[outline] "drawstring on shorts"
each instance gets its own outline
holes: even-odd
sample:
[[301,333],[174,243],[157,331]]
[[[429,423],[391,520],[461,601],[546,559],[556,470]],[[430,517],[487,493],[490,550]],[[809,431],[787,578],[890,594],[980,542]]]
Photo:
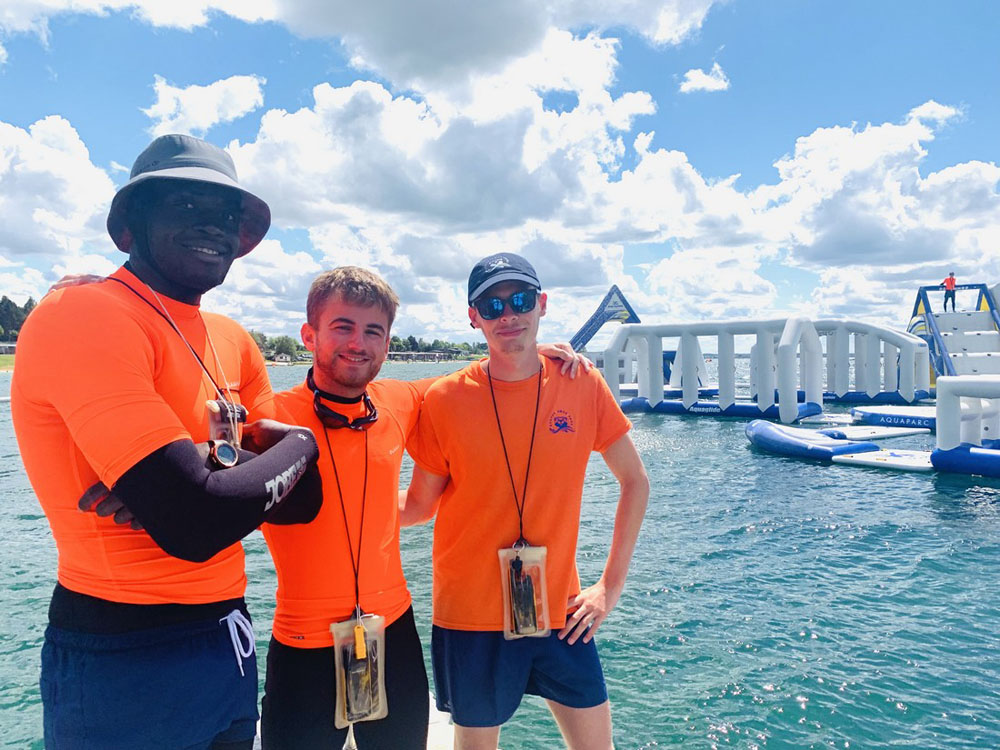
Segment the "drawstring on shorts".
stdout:
[[[251,622],[239,609],[235,609],[226,616],[220,619],[219,623],[226,622],[241,676],[245,676],[243,664],[243,659],[248,658],[255,653],[255,637]],[[241,633],[247,640],[248,645],[244,648]]]

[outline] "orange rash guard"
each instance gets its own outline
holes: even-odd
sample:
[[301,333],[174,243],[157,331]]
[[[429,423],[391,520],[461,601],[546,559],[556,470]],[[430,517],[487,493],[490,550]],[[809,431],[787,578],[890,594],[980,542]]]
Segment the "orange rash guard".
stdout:
[[[183,340],[158,311],[160,306],[146,285],[124,267],[112,274],[141,295],[114,281],[61,289],[46,295],[26,321],[19,337],[17,363],[11,386],[14,427],[27,474],[49,522],[58,550],[58,581],[69,590],[111,601],[138,604],[202,604],[243,596],[246,582],[242,546],[235,543],[201,564],[168,556],[146,533],[78,509],[77,501],[87,488],[99,481],[110,487],[131,467],[159,448],[178,440],[206,441],[210,435],[206,401],[219,396]],[[264,360],[252,338],[234,321],[160,295],[163,305],[221,388],[248,408],[250,420],[273,416],[273,398]],[[216,360],[208,339],[209,330],[220,360]]]
[[[480,361],[436,382],[426,394],[417,428],[407,448],[423,469],[451,479],[442,495],[434,528],[433,569],[433,623],[439,626],[457,630],[498,631],[503,629],[502,597],[497,549],[511,546],[518,538],[518,516],[493,407],[488,380]],[[524,535],[530,544],[547,547],[547,586],[552,628],[565,625],[567,601],[581,590],[575,560],[584,477],[592,451],[604,451],[632,427],[596,369],[572,379],[559,374],[560,363],[544,358],[536,432],[524,508]],[[537,375],[518,382],[492,381],[517,495],[521,496],[527,466],[538,383]]]
[[[412,602],[400,561],[398,497],[400,467],[406,440],[416,423],[423,392],[432,380],[409,382],[378,380],[369,384],[367,391],[378,412],[378,420],[365,431],[325,428],[313,411],[313,393],[304,383],[276,395],[280,420],[312,428],[320,448],[319,468],[323,479],[324,503],[317,518],[307,525],[283,526],[264,524],[262,528],[277,571],[278,583],[273,631],[276,640],[291,647],[314,648],[333,646],[329,625],[349,618],[355,611],[355,584],[351,553],[357,558],[360,545],[359,582],[361,610],[384,616],[388,625],[404,614]],[[361,403],[331,405],[349,419],[363,415],[364,407]],[[367,490],[364,484],[367,440]],[[362,531],[362,499],[365,507]]]

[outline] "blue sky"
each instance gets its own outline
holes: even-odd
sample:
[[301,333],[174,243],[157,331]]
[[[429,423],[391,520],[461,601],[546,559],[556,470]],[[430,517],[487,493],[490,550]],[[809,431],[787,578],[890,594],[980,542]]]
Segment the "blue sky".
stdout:
[[994,3],[636,0],[626,3],[559,0],[513,0],[502,5],[386,0],[364,4],[302,0],[198,0],[178,5],[155,0],[21,0],[0,18],[0,277],[0,291],[19,301],[39,295],[63,272],[109,272],[123,260],[102,230],[108,204],[137,154],[158,131],[187,130],[230,149],[244,182],[271,204],[275,220],[270,235],[204,303],[270,335],[297,332],[308,282],[319,270],[346,262],[372,267],[390,279],[404,301],[396,333],[469,340],[462,293],[464,275],[478,257],[500,250],[523,252],[537,265],[551,298],[546,334],[568,338],[616,282],[646,322],[835,314],[904,327],[916,286],[937,281],[952,269],[965,281],[1000,282],[999,169],[1000,6]]

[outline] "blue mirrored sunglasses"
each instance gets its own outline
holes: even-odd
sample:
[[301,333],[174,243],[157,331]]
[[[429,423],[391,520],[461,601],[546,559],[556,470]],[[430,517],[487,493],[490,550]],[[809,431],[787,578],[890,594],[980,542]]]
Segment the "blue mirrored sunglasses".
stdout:
[[521,314],[529,312],[535,308],[537,297],[537,289],[528,289],[515,292],[505,298],[497,296],[483,297],[477,300],[473,304],[481,317],[486,320],[493,320],[498,318],[503,314],[505,306],[509,305],[512,312],[516,314]]

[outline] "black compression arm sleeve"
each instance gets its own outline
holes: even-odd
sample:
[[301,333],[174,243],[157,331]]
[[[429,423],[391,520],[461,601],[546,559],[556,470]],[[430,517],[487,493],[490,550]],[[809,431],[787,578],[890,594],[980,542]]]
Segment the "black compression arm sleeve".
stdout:
[[273,507],[265,514],[264,521],[271,524],[282,525],[288,525],[309,523],[318,515],[322,502],[322,486],[321,477],[318,467],[315,463],[311,463],[308,467],[290,495],[281,503]]
[[127,471],[112,489],[159,546],[170,555],[193,562],[203,562],[248,534],[273,515],[278,523],[306,522],[315,517],[323,500],[318,472],[314,472],[301,488],[296,487],[319,456],[313,433],[305,429],[293,429],[271,448],[258,456],[245,460],[249,454],[241,450],[241,462],[231,468],[213,471],[206,468],[205,460],[191,440],[175,441],[155,451]]

